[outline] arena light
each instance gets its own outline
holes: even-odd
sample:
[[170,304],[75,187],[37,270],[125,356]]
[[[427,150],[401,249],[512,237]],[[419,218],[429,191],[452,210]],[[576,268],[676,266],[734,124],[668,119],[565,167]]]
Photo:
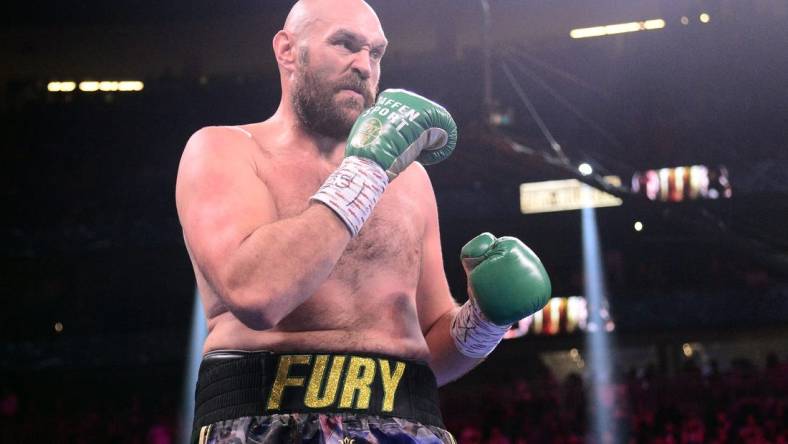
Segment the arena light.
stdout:
[[[505,335],[504,339],[513,339],[528,335],[543,335],[547,336],[572,334],[576,332],[586,332],[591,333],[599,331],[603,328],[608,332],[615,331],[615,324],[608,310],[602,305],[597,316],[589,316],[588,309],[588,302],[584,296],[570,296],[568,297],[554,297],[550,299],[543,309],[513,324]],[[594,325],[588,322],[590,317],[600,320]]]
[[[601,245],[596,217],[595,208],[583,208],[581,212],[582,224],[582,242],[584,286],[588,309],[588,326],[585,338],[585,349],[587,354],[590,395],[590,403],[595,408],[589,409],[590,415],[591,435],[597,442],[622,442],[614,416],[616,400],[607,398],[606,393],[613,384],[613,343],[609,334],[615,327],[610,320],[607,305],[607,293]],[[585,194],[592,190],[584,190]]]
[[204,342],[207,335],[207,324],[203,314],[204,312],[200,297],[199,291],[195,288],[191,317],[191,325],[183,385],[180,419],[180,427],[178,441],[180,443],[186,444],[190,443],[191,427],[192,427],[194,408],[194,392],[198,378],[199,368],[202,358],[202,354]]
[[76,83],[71,81],[64,81],[62,82],[58,81],[54,81],[47,84],[47,90],[50,92],[69,92],[73,91],[76,87]]
[[651,19],[653,20],[648,20],[643,22],[643,29],[646,30],[653,30],[662,29],[664,28],[666,24],[664,20],[662,19]]
[[608,35],[626,33],[631,32],[635,32],[641,30],[641,25],[637,22],[629,22],[631,23],[626,23],[609,25],[605,26],[605,34]]
[[77,83],[72,81],[52,81],[47,83],[47,91],[52,92],[71,92],[78,88],[83,92],[138,92],[144,90],[144,82],[136,80],[125,80],[121,81],[109,80],[98,81],[88,80]]
[[143,81],[120,81],[118,85],[118,91],[133,91],[135,92],[143,90],[144,86]]
[[117,91],[118,89],[118,82],[114,81],[102,81],[100,82],[99,83],[99,90],[103,92],[108,92]]
[[100,83],[96,81],[83,81],[79,83],[79,87],[80,91],[87,92],[94,92],[98,90],[99,89],[99,85]]
[[599,27],[583,28],[574,29],[570,31],[570,38],[577,39],[593,37],[603,36],[607,34],[606,30],[604,26],[597,26]]
[[704,23],[704,24],[709,22],[710,21],[710,17],[708,13],[701,13],[699,16],[699,18],[700,22]]
[[570,32],[570,38],[577,39],[595,37],[648,30],[653,30],[665,28],[665,21],[662,19],[652,19],[649,20],[608,25],[573,29]]
[[[549,212],[575,210],[590,207],[605,207],[620,206],[623,202],[620,198],[608,193],[591,187],[575,179],[538,182],[520,184],[520,205],[522,214],[531,214]],[[621,184],[620,178],[616,176],[605,176],[603,180],[617,187]]]
[[632,191],[642,195],[653,201],[678,202],[690,200],[728,198],[732,197],[732,188],[728,176],[727,167],[721,166],[691,165],[693,166],[681,166],[636,172],[632,179]]

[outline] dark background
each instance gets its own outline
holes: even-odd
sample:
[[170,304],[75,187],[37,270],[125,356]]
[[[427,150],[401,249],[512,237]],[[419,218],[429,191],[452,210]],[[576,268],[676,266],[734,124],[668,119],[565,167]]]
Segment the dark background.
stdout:
[[[482,231],[519,236],[539,254],[552,277],[555,296],[583,295],[580,213],[576,211],[533,215],[520,215],[518,185],[529,181],[570,178],[572,174],[511,150],[500,138],[501,132],[542,153],[551,154],[549,146],[501,69],[506,61],[552,133],[574,163],[589,162],[601,173],[620,175],[625,185],[637,170],[697,164],[727,167],[734,192],[731,199],[667,204],[627,198],[621,207],[597,210],[610,305],[620,346],[654,351],[654,361],[622,360],[619,373],[650,363],[667,375],[682,368],[681,343],[692,341],[739,344],[751,360],[775,352],[778,360],[786,360],[788,308],[788,133],[788,3],[779,0],[705,1],[532,1],[491,0],[493,96],[498,109],[512,112],[514,124],[494,131],[486,127],[482,98],[482,8],[472,0],[373,1],[391,43],[383,64],[382,87],[406,87],[444,103],[460,124],[459,146],[450,160],[429,168],[439,205],[446,271],[456,298],[464,301],[465,279],[456,257],[463,243]],[[271,114],[279,101],[278,78],[269,41],[283,22],[291,1],[102,2],[90,1],[36,2],[8,6],[0,18],[0,103],[3,167],[1,187],[4,204],[0,340],[4,395],[16,395],[18,407],[3,420],[27,425],[24,434],[46,433],[39,423],[54,426],[71,411],[118,412],[120,430],[133,424],[148,434],[151,424],[174,425],[182,388],[194,286],[174,206],[174,184],[179,157],[187,138],[201,126],[259,121]],[[582,334],[556,338],[524,338],[511,341],[474,374],[449,388],[447,397],[489,376],[521,369],[521,377],[544,371],[530,364],[541,353],[583,347]],[[138,93],[47,93],[48,80],[144,80],[146,89]],[[666,29],[582,40],[569,39],[569,29],[663,17]],[[631,229],[635,219],[646,225],[641,233]],[[709,24],[699,23],[700,12],[710,13]]]

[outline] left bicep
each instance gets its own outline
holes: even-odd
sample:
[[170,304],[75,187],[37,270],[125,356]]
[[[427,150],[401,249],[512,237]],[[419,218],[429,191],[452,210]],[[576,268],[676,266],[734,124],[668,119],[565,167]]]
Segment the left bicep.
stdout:
[[444,269],[440,238],[437,208],[434,193],[430,181],[422,167],[418,165],[423,175],[423,189],[420,194],[423,198],[422,205],[424,217],[424,228],[422,240],[422,255],[420,272],[417,291],[417,309],[421,331],[426,335],[430,328],[444,315],[456,307],[456,303],[452,298]]

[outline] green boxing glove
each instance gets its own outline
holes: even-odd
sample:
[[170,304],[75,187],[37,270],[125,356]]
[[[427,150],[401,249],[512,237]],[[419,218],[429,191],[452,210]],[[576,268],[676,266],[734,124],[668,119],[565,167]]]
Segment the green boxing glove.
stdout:
[[415,160],[427,165],[437,163],[448,157],[454,149],[457,141],[457,127],[450,114],[440,105],[416,94],[402,89],[388,89],[381,92],[375,105],[362,113],[351,130],[346,149],[345,157],[356,156],[373,160],[384,169],[390,180],[394,178]]
[[390,181],[403,171],[416,159],[424,164],[434,164],[447,158],[455,148],[457,139],[457,127],[449,113],[441,106],[414,93],[399,89],[389,89],[380,93],[376,104],[362,113],[356,121],[350,132],[343,162],[328,178],[311,199],[327,205],[345,222],[352,236],[357,235]]
[[467,356],[477,358],[485,357],[496,347],[512,323],[532,314],[541,309],[546,305],[551,294],[551,285],[548,275],[536,254],[518,239],[511,237],[497,238],[489,233],[483,233],[466,244],[461,250],[461,260],[468,276],[469,300],[459,311],[452,323],[451,334],[459,351]]

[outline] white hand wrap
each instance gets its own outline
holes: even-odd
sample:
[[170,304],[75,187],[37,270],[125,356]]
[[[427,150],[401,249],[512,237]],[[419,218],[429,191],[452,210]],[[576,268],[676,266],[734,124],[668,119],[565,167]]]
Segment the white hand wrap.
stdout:
[[355,237],[372,212],[376,204],[389,182],[387,174],[377,163],[372,160],[355,156],[351,156],[344,159],[340,165],[327,179],[311,199],[321,202],[330,208],[344,221],[351,233],[351,236]]
[[498,326],[487,319],[473,300],[469,299],[460,309],[451,324],[451,335],[458,350],[464,355],[473,358],[483,358],[489,355],[501,341],[505,333],[509,330],[510,326]]

